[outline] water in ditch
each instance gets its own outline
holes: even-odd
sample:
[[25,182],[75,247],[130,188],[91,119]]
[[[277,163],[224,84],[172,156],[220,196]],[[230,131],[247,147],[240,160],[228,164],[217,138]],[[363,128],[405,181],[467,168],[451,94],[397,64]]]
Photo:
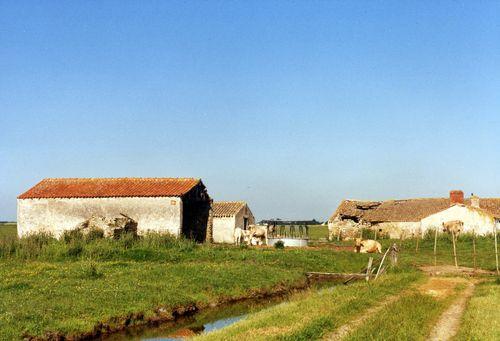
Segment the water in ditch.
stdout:
[[244,318],[249,314],[254,313],[265,308],[276,305],[287,299],[282,297],[280,298],[275,298],[252,300],[222,305],[217,307],[205,309],[191,316],[181,317],[174,321],[164,323],[156,327],[147,326],[143,327],[135,327],[119,333],[106,337],[105,341],[136,341],[140,340],[147,341],[156,341],[179,340],[188,338],[198,334],[205,333],[226,327]]

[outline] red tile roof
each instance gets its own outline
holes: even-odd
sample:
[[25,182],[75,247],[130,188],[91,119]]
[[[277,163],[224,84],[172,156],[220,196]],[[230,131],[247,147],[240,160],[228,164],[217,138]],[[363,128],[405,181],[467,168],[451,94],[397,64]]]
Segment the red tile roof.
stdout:
[[43,198],[87,198],[110,197],[167,197],[172,196],[177,197],[182,196],[188,192],[194,187],[202,181],[200,179],[186,178],[49,178],[43,180],[33,187],[18,197],[18,199]]
[[214,202],[212,206],[213,212],[213,216],[216,217],[230,217],[236,215],[246,204],[246,203],[242,201],[237,201],[239,202]]

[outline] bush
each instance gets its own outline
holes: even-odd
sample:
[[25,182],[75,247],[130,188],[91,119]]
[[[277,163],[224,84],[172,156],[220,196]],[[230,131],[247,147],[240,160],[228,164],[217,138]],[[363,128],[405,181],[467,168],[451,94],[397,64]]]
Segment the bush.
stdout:
[[84,238],[84,236],[81,230],[73,229],[75,230],[68,230],[64,231],[61,237],[62,240],[67,244],[77,241],[82,241]]
[[71,257],[77,257],[81,255],[84,249],[81,243],[76,243],[68,247],[67,251],[67,255]]
[[126,249],[130,248],[135,244],[138,236],[132,233],[122,233],[118,238],[122,246]]
[[88,242],[104,238],[104,232],[102,229],[96,228],[91,228],[85,236],[85,241]]
[[280,240],[278,241],[274,244],[274,247],[277,249],[284,249],[285,245],[283,241],[281,240]]

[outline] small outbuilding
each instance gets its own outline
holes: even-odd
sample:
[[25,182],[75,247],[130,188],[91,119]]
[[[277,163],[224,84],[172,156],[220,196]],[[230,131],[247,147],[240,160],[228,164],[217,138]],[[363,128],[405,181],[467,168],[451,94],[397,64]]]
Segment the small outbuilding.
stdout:
[[117,217],[124,215],[136,221],[138,234],[150,231],[169,233],[176,236],[183,236],[201,242],[205,240],[211,201],[205,186],[200,179],[186,178],[50,178],[43,180],[17,198],[17,213],[18,235],[22,237],[32,233],[44,231],[59,237],[64,231],[73,229],[84,221],[93,217]]
[[242,201],[230,202],[224,201],[226,202],[214,202],[212,207],[213,223],[213,241],[216,243],[234,243],[234,231],[236,227],[239,227],[246,230],[248,226],[255,223],[255,219],[250,209],[246,203]]

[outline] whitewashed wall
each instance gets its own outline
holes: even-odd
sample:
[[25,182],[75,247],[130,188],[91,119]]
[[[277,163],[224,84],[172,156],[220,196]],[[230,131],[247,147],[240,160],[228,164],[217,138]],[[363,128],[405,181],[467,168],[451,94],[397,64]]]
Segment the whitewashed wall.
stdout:
[[213,239],[215,243],[234,243],[234,238],[235,220],[235,216],[230,217],[213,217]]
[[238,213],[233,216],[229,217],[213,217],[213,239],[215,243],[227,243],[234,244],[234,229],[237,227],[244,228],[244,218],[247,217],[248,219],[248,224],[255,224],[255,219],[250,209],[245,205]]
[[122,197],[118,198],[61,198],[39,199],[17,199],[17,208],[18,235],[21,237],[27,234],[42,231],[53,233],[58,238],[63,231],[72,229],[78,224],[92,216],[118,217],[121,213],[125,214],[138,222],[138,232],[143,233],[148,231],[167,232],[179,237],[182,226],[182,200],[178,197]]
[[437,227],[441,228],[443,222],[459,220],[464,222],[464,232],[472,232],[474,229],[477,235],[485,235],[491,233],[493,233],[495,224],[495,219],[491,216],[483,211],[466,206],[460,205],[456,205],[425,218],[421,222],[422,230],[425,231]]
[[420,222],[384,222],[375,225],[374,228],[382,229],[382,232],[388,234],[391,239],[401,239],[410,238],[420,234],[421,226]]

